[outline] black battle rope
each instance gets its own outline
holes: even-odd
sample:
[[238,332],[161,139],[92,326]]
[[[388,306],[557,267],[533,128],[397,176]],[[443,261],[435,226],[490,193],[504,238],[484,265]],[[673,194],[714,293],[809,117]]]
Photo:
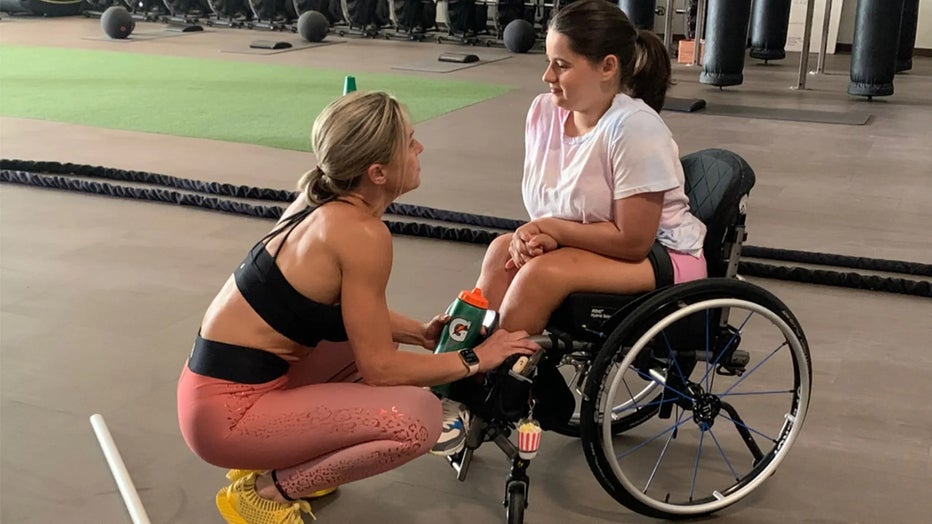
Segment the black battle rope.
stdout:
[[[66,175],[141,183],[212,195],[278,202],[291,202],[297,197],[297,193],[291,191],[194,180],[147,172],[119,170],[105,167],[53,162],[41,162],[5,159],[0,159],[0,170],[21,171],[37,174],[49,174]],[[435,208],[398,203],[392,203],[386,211],[390,214],[507,230],[512,231],[524,223],[524,221],[455,212]]]
[[[59,189],[131,199],[136,199],[190,206],[255,217],[279,219],[284,211],[284,207],[255,205],[202,195],[159,189],[122,186],[101,182],[73,179],[55,175],[47,176],[29,172],[0,169],[0,182]],[[499,235],[490,231],[473,230],[466,228],[452,228],[413,222],[386,221],[384,221],[392,233],[413,236],[486,245]]]
[[[94,166],[0,159],[0,182],[69,190],[125,198],[140,199],[209,209],[264,218],[278,219],[285,208],[242,203],[206,195],[211,195],[290,203],[298,194],[289,191],[200,181],[144,172],[119,170]],[[932,297],[932,282],[928,281],[866,275],[855,273],[801,268],[742,261],[739,267],[743,275],[928,297]],[[751,246],[744,246],[741,253],[747,257],[880,271],[918,276],[932,276],[932,265],[889,260],[873,259]],[[395,203],[387,211],[394,215],[424,218],[447,222],[509,230],[519,227],[525,221],[454,212],[433,208]],[[497,236],[497,232],[462,228],[454,228],[411,222],[384,221],[392,233],[476,244],[488,244]],[[179,189],[201,194],[184,193],[162,189],[132,187],[54,175],[48,173],[142,183]]]

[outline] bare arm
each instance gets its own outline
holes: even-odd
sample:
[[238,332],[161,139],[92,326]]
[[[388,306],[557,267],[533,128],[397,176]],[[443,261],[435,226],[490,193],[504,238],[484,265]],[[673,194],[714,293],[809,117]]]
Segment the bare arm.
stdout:
[[423,347],[428,347],[427,343],[426,332],[427,324],[421,323],[416,320],[396,312],[389,310],[392,339],[399,343],[417,345]]
[[659,226],[664,192],[640,193],[614,202],[615,221],[585,224],[553,218],[535,220],[541,232],[550,236],[561,246],[575,247],[613,258],[635,261],[643,260],[649,252],[655,240]]
[[341,246],[339,255],[342,274],[341,297],[344,324],[355,354],[357,365],[365,382],[375,385],[390,385],[407,384],[425,386],[447,383],[463,378],[467,371],[457,354],[438,355],[413,353],[399,350],[393,345],[392,314],[387,307],[385,292],[389,277],[392,259],[392,249],[390,233],[382,223],[370,222],[359,228],[360,236]]
[[[382,222],[373,221],[364,224],[359,229],[359,234],[342,244],[338,250],[342,274],[341,299],[344,324],[356,358],[358,368],[365,382],[374,385],[407,385],[428,386],[453,382],[465,377],[469,372],[457,353],[434,354],[416,353],[399,350],[393,343],[393,314],[388,309],[385,296],[392,260],[391,234]],[[492,370],[511,354],[530,355],[540,347],[528,340],[525,332],[510,333],[500,329],[474,350],[480,359],[479,371]],[[412,325],[395,313],[396,328],[409,329]]]

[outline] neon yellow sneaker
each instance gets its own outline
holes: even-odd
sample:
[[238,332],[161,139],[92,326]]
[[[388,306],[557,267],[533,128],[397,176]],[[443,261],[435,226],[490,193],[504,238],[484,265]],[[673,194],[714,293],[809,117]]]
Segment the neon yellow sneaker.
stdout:
[[233,482],[248,475],[251,473],[263,474],[268,470],[256,470],[234,469],[230,469],[225,475],[227,479]]
[[[267,470],[255,470],[231,469],[226,474],[226,478],[232,482],[234,482],[240,478],[244,477],[251,473],[263,474],[267,472]],[[323,497],[336,491],[339,487],[331,487],[333,488],[328,488],[314,492],[302,498],[306,500],[311,500]]]
[[256,472],[250,472],[228,486],[221,489],[216,496],[216,505],[221,515],[228,524],[304,524],[300,512],[306,512],[316,519],[311,510],[310,504],[304,500],[282,503],[261,498],[255,491]]

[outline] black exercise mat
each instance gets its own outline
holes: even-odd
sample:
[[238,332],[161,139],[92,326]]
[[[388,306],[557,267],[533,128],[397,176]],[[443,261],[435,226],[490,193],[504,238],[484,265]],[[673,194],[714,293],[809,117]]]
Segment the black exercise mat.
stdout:
[[663,110],[679,112],[695,112],[704,109],[706,106],[706,101],[702,99],[679,98],[675,97],[666,97],[663,106]]
[[[244,41],[239,44],[219,50],[224,53],[229,53],[259,55],[269,55],[289,52],[344,43],[347,40],[333,40],[329,39],[318,42],[309,42],[299,38],[293,38],[291,39],[283,38],[279,40],[290,43],[293,47],[279,49],[257,48],[249,47],[252,40],[248,41]],[[262,39],[278,41],[279,39],[272,38]]]
[[856,111],[844,112],[795,109],[761,107],[757,106],[746,106],[709,103],[701,113],[718,116],[727,116],[762,119],[833,124],[854,125],[864,125],[870,120],[870,114]]
[[426,59],[418,62],[391,66],[391,69],[439,73],[447,73],[473,67],[508,59],[512,56],[511,54],[474,52],[469,54],[474,54],[479,57],[479,61],[465,63],[449,62],[444,62],[440,61],[436,58]]

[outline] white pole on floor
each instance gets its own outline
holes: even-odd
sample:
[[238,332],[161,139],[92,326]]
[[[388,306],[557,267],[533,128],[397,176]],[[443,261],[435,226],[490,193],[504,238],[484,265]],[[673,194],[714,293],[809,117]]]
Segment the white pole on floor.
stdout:
[[117,485],[134,524],[150,524],[150,521],[140,500],[132,480],[128,472],[103,418],[100,414],[95,414],[90,417],[90,421]]

